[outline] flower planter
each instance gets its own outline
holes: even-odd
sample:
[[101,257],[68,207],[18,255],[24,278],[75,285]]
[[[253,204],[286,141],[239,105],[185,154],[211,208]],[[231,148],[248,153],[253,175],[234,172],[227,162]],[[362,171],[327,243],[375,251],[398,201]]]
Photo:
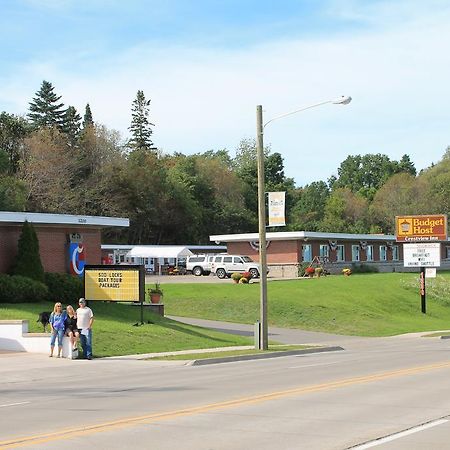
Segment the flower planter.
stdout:
[[159,304],[161,299],[161,294],[157,293],[150,293],[150,302],[153,304]]

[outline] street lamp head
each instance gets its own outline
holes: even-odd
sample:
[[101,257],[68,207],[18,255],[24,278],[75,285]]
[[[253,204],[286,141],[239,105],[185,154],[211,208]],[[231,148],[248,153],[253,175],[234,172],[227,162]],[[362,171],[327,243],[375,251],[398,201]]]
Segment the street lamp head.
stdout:
[[348,96],[342,96],[332,101],[333,104],[341,104],[345,105],[350,103],[352,99],[352,97]]

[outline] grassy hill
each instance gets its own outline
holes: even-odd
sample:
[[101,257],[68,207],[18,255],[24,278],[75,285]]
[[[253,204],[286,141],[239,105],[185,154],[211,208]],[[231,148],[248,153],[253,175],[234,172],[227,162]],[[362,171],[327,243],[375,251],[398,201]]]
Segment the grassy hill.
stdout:
[[[268,286],[268,316],[269,324],[275,326],[362,336],[384,336],[409,332],[450,329],[450,273],[439,273],[437,279],[427,279],[427,314],[421,314],[418,273],[388,273],[355,275],[350,277],[338,276],[282,281],[269,281]],[[231,282],[227,284],[163,284],[165,296],[166,314],[243,323],[253,323],[259,319],[259,284],[237,285]]]

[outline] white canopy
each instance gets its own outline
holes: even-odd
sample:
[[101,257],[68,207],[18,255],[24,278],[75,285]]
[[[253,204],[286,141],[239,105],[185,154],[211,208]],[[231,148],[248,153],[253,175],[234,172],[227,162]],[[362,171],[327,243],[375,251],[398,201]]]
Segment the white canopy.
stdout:
[[187,247],[181,246],[170,246],[150,245],[145,246],[135,246],[128,252],[126,256],[129,257],[157,258],[177,258],[186,257],[194,254]]

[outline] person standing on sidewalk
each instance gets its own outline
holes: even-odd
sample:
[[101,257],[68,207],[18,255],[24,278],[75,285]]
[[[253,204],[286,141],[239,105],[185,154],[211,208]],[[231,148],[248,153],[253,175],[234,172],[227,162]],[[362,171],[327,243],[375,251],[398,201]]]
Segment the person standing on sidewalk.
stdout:
[[51,327],[50,357],[54,357],[53,356],[56,338],[58,341],[58,351],[57,358],[60,358],[62,353],[64,332],[65,332],[65,326],[66,312],[62,310],[62,304],[58,301],[54,306],[53,312],[51,314],[49,320]]
[[92,327],[94,320],[94,316],[92,310],[86,306],[86,300],[83,298],[79,298],[79,307],[76,312],[77,318],[77,327],[80,331],[80,339],[82,347],[84,359],[92,360]]

